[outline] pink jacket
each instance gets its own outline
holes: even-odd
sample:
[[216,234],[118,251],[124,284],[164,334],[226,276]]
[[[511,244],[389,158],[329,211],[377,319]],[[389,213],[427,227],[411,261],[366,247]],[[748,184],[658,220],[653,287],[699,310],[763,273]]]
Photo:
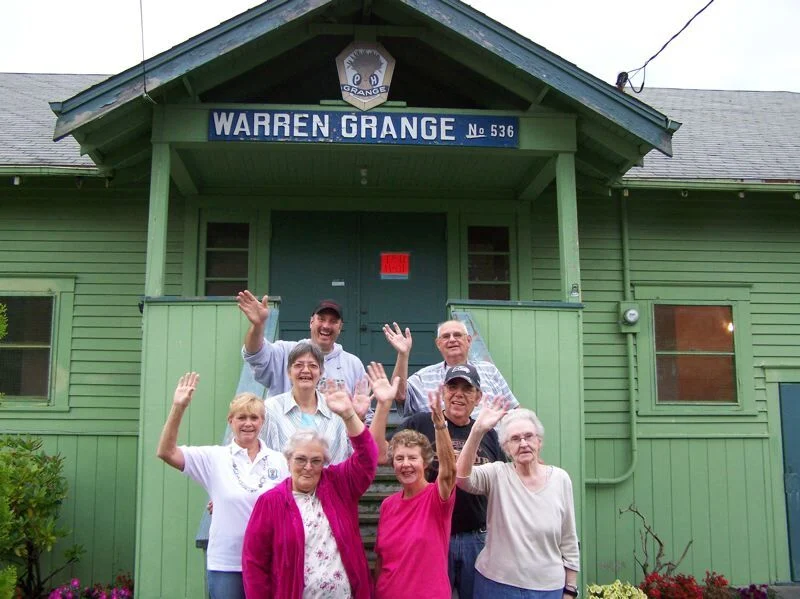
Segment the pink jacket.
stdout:
[[[302,599],[304,587],[304,529],[300,513],[292,494],[291,477],[260,497],[256,503],[245,532],[242,561],[244,587],[247,599]],[[353,599],[369,599],[371,595],[371,581],[358,523],[358,501],[374,479],[377,466],[377,446],[366,428],[360,435],[350,438],[354,452],[345,462],[324,468],[316,492],[329,523],[350,582]]]

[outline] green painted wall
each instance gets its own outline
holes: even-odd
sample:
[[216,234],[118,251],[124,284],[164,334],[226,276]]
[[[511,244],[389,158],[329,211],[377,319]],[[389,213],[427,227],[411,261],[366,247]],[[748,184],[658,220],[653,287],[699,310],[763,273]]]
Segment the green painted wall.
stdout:
[[200,486],[156,458],[155,451],[172,399],[175,384],[184,371],[195,370],[201,375],[198,389],[182,426],[178,444],[205,445],[219,444],[226,427],[228,407],[236,389],[242,364],[240,349],[247,325],[234,301],[221,302],[147,302],[144,316],[144,351],[142,397],[137,524],[136,565],[137,595],[148,598],[191,599],[204,596],[205,555],[195,547],[195,536],[208,496]]
[[[585,580],[642,579],[633,561],[633,549],[638,546],[638,528],[631,515],[618,516],[618,509],[636,503],[667,542],[667,550],[676,558],[690,539],[694,542],[681,569],[701,577],[707,568],[726,573],[734,583],[785,581],[789,578],[780,444],[780,423],[777,411],[768,405],[768,397],[777,393],[765,377],[765,369],[797,365],[800,354],[800,311],[796,299],[800,290],[800,215],[790,195],[752,194],[741,200],[733,193],[693,193],[682,199],[677,191],[644,192],[633,189],[627,202],[632,284],[696,285],[698,295],[708,285],[746,286],[750,295],[752,354],[744,379],[751,388],[741,390],[754,396],[755,411],[739,415],[723,409],[720,414],[639,414],[637,418],[638,462],[633,478],[615,486],[587,486],[584,541]],[[618,324],[618,303],[624,299],[620,206],[618,198],[581,198],[579,204],[580,250],[585,309],[583,329],[587,478],[620,476],[631,464],[626,342]],[[532,225],[534,300],[558,299],[558,250],[554,199],[543,196],[533,207]],[[637,387],[638,407],[652,401],[650,389]],[[644,367],[637,352],[636,370]]]
[[[60,525],[73,532],[54,549],[57,557],[69,544],[80,543],[87,551],[81,563],[63,572],[56,580],[78,576],[82,582],[111,582],[119,571],[134,572],[136,476],[138,444],[141,331],[142,318],[137,305],[143,290],[147,211],[144,193],[105,188],[102,181],[86,181],[80,191],[69,178],[46,180],[37,185],[27,179],[22,187],[5,190],[0,197],[0,277],[74,276],[75,292],[69,327],[73,339],[64,362],[68,371],[68,404],[62,412],[46,406],[15,407],[7,403],[0,407],[0,430],[4,432],[42,436],[46,452],[63,454],[69,493],[61,512]],[[170,292],[177,293],[182,231],[179,203],[172,212],[168,276]],[[45,559],[45,568],[61,561]]]

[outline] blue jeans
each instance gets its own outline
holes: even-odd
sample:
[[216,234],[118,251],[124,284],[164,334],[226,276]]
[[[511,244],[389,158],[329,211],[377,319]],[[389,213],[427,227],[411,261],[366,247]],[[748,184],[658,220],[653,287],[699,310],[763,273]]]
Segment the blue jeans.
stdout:
[[475,578],[474,599],[562,599],[563,595],[563,589],[548,591],[530,590],[512,586],[496,582],[484,577],[481,573],[476,571]]
[[215,571],[207,570],[208,587],[210,599],[245,599],[242,576],[242,572],[220,571]]
[[475,576],[475,562],[480,552],[484,547],[486,539],[486,532],[473,531],[452,534],[449,543],[448,570],[451,588],[458,591],[458,599],[473,599],[473,592]]

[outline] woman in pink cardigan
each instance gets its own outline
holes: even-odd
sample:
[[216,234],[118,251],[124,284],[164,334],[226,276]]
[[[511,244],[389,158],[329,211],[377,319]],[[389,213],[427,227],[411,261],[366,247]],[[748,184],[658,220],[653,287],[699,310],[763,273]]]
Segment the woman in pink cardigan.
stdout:
[[[301,599],[305,596],[322,596],[337,598],[370,599],[371,583],[358,523],[358,501],[373,481],[377,466],[377,447],[370,433],[356,414],[350,397],[343,390],[325,394],[328,407],[344,421],[354,452],[346,461],[324,468],[329,460],[327,442],[313,430],[299,431],[292,436],[284,452],[289,464],[291,477],[260,497],[255,506],[245,533],[242,559],[244,588],[248,599]],[[397,393],[396,384],[389,392]]]

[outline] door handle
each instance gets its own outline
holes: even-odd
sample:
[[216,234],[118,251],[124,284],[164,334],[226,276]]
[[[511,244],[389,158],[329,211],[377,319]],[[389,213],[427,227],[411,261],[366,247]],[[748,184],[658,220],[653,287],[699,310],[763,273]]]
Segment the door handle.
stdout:
[[367,332],[368,328],[369,327],[365,324],[361,324],[360,327],[360,331],[363,332]]

